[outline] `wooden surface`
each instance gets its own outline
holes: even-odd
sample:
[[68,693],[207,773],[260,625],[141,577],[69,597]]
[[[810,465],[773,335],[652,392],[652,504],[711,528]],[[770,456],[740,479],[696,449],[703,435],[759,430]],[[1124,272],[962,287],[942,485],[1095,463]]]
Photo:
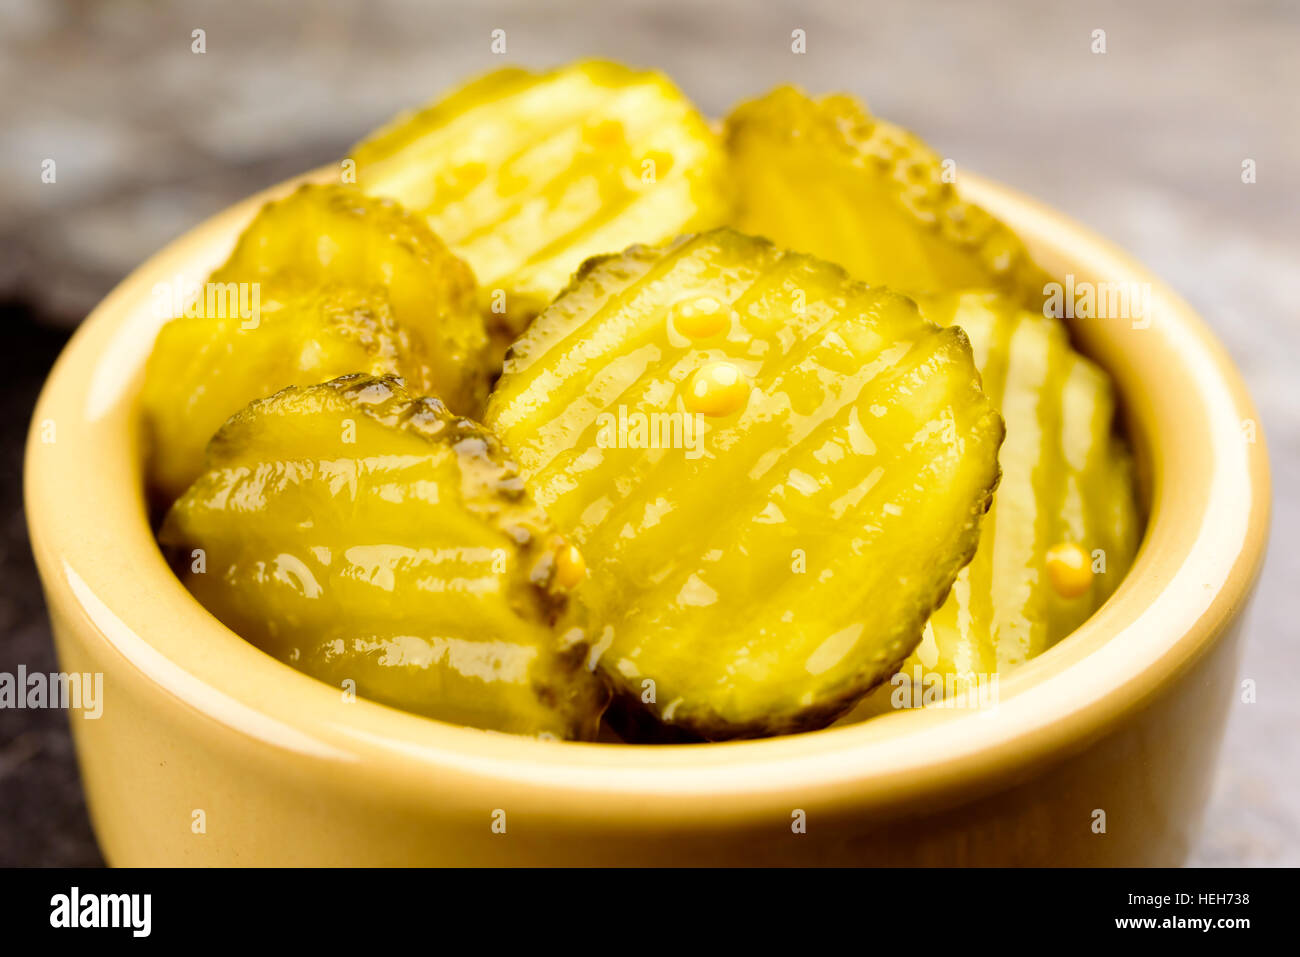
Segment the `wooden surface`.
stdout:
[[[1257,601],[1243,674],[1258,683],[1256,703],[1236,704],[1197,864],[1300,864],[1300,598],[1300,562],[1287,539],[1300,528],[1300,403],[1296,402],[1300,323],[1291,294],[1300,249],[1295,222],[1300,146],[1296,53],[1300,48],[1300,5],[1285,2],[923,3],[738,2],[490,3],[455,5],[409,2],[278,4],[244,2],[100,3],[3,0],[0,17],[0,300],[11,343],[5,361],[3,450],[15,463],[36,387],[62,336],[133,265],[186,228],[256,188],[340,155],[371,126],[471,74],[512,62],[541,66],[586,54],[664,68],[711,115],[780,82],[859,93],[880,114],[914,128],[957,164],[1008,182],[1087,223],[1152,266],[1207,318],[1241,366],[1259,405],[1275,471],[1274,542]],[[98,859],[85,820],[63,717],[56,713],[0,712],[0,863],[90,863]],[[0,671],[51,666],[48,632],[25,550],[16,467],[1,475]],[[490,53],[492,30],[506,30],[507,56]],[[56,160],[57,182],[41,183],[41,162]],[[794,29],[806,31],[807,53],[790,52]],[[1258,182],[1242,183],[1242,162],[1255,160]],[[1092,53],[1094,30],[1105,30],[1106,53]],[[206,53],[192,52],[195,29],[205,30]]]

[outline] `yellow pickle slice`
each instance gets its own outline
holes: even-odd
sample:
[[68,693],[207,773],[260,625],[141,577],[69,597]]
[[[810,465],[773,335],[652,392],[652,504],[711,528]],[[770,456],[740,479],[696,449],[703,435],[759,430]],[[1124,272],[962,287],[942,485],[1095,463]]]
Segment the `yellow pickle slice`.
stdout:
[[453,255],[422,219],[392,201],[367,196],[352,186],[304,185],[284,199],[268,203],[245,230],[228,261],[210,277],[210,283],[257,282],[261,299],[313,295],[326,286],[382,291],[387,296],[394,318],[419,345],[425,369],[419,377],[457,414],[478,415],[490,380],[486,333],[478,307],[474,276],[465,262]]
[[236,314],[182,316],[162,327],[148,361],[141,403],[148,438],[150,485],[170,504],[202,473],[207,442],[228,417],[254,399],[268,396],[288,385],[311,385],[353,372],[400,375],[419,393],[434,390],[420,345],[395,319],[385,291],[324,287],[317,293],[259,302],[259,315],[249,318]]
[[1002,477],[972,562],[961,571],[946,602],[933,614],[922,642],[892,685],[905,691],[896,701],[885,688],[863,706],[862,717],[897,705],[912,706],[955,697],[959,704],[993,704],[995,677],[1042,652],[1073,631],[1109,597],[1132,564],[1142,530],[1130,450],[1115,429],[1115,391],[1106,373],[1072,348],[1061,321],[1025,310],[995,292],[967,291],[919,300],[925,316],[943,326],[960,326],[969,336],[986,393],[1001,411],[1008,432],[999,454]]
[[956,288],[986,287],[1003,291],[1030,308],[1040,308],[1048,276],[1034,264],[1015,233],[981,208],[962,200],[953,182],[956,170],[910,132],[871,115],[852,97],[838,93],[815,99],[788,85],[737,107],[727,119],[725,133],[731,182],[736,190],[735,226],[742,231],[771,238],[775,243],[841,263],[857,279],[914,293],[939,293]]
[[227,422],[209,446],[206,470],[169,511],[158,537],[174,556],[186,587],[229,628],[280,660],[341,690],[416,713],[482,729],[561,738],[594,738],[608,694],[588,667],[588,623],[581,595],[586,578],[580,555],[556,531],[531,498],[499,442],[479,424],[452,415],[438,399],[413,397],[396,379],[357,374],[308,387],[292,387],[255,402]]
[[975,548],[980,522],[995,485],[1002,422],[981,390],[965,333],[932,325],[902,296],[853,281],[835,265],[726,229],[591,260],[513,347],[489,402],[487,421],[513,451],[536,499],[587,560],[592,610],[607,627],[593,650],[622,707],[676,734],[717,739],[786,733],[825,726],[895,670],[919,641],[923,625]]
[[583,61],[540,74],[513,67],[487,74],[418,111],[403,114],[353,149],[358,185],[368,193],[391,197],[426,216],[433,229],[472,266],[482,289],[483,305],[502,348],[555,296],[584,259],[638,242],[659,242],[686,232],[723,224],[727,213],[723,153],[719,139],[687,99],[663,74],[602,61]]

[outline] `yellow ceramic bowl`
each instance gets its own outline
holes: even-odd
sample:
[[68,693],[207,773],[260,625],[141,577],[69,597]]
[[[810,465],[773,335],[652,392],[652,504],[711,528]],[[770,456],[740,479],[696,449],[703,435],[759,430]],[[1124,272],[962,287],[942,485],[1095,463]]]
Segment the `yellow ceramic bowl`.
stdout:
[[1269,510],[1268,461],[1251,402],[1227,357],[1191,309],[1139,265],[1069,220],[1001,187],[969,179],[966,193],[1017,228],[1046,268],[1077,280],[1150,283],[1153,311],[1148,329],[1119,318],[1076,323],[1077,338],[1117,379],[1146,479],[1151,515],[1141,554],[1116,595],[1074,635],[1002,679],[998,707],[981,711],[923,709],[805,735],[751,742],[663,747],[546,742],[447,725],[342,695],[256,650],[210,616],[174,578],[154,543],[146,515],[135,399],[156,328],[161,284],[205,279],[260,204],[286,186],[240,203],[175,242],[131,275],[91,315],[59,359],[37,408],[26,456],[26,508],[63,670],[105,674],[102,717],[70,716],[94,828],[111,864],[249,865],[898,863],[925,864],[1177,864],[1194,839],[1236,683],[1241,623],[1264,553]]

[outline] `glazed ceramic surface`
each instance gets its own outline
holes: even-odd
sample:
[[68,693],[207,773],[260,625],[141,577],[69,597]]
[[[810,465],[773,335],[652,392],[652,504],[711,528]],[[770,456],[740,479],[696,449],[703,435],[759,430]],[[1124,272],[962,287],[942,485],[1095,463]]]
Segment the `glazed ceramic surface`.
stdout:
[[1184,302],[1136,263],[1072,222],[1004,188],[966,177],[965,193],[1016,228],[1048,271],[1082,282],[1148,284],[1151,306],[1146,317],[1074,320],[1075,339],[1116,378],[1142,469],[1150,520],[1139,557],[1117,593],[1072,636],[1001,679],[996,707],[904,711],[811,734],[737,743],[663,747],[549,742],[444,725],[345,695],[266,656],[214,620],[175,579],[153,541],[143,494],[136,395],[169,285],[203,281],[262,202],[287,186],[244,201],[173,243],[125,280],[90,316],[57,363],[35,413],[26,459],[26,511],[63,671],[104,673],[103,716],[69,714],[95,829],[107,860],[116,865],[693,864],[1177,864],[1194,839],[1235,685],[1244,613],[1264,554],[1270,497],[1266,451],[1251,402],[1223,351]]

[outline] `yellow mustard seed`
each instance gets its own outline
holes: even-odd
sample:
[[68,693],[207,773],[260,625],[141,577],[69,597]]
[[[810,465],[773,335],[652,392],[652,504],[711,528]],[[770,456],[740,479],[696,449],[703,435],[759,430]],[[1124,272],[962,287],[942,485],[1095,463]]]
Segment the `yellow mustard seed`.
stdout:
[[1046,553],[1046,566],[1049,578],[1054,588],[1064,598],[1075,598],[1085,594],[1091,587],[1093,579],[1089,554],[1078,544],[1071,542],[1063,542],[1051,546]]
[[585,560],[578,549],[574,546],[565,544],[556,551],[555,582],[557,587],[566,591],[576,587],[584,579],[586,572]]
[[670,320],[674,329],[682,335],[695,339],[711,338],[725,331],[728,325],[729,313],[717,299],[710,296],[703,296],[675,302],[670,310]]
[[707,364],[696,370],[688,381],[684,397],[684,402],[688,411],[712,417],[725,417],[741,409],[747,401],[751,388],[750,380],[737,365],[729,361],[719,360]]

